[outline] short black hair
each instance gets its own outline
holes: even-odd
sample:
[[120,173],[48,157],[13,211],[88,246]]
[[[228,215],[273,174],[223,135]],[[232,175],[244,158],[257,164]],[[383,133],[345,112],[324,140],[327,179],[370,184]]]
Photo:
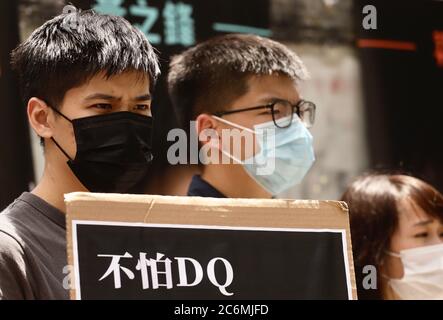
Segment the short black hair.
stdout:
[[55,108],[59,108],[67,91],[84,83],[97,74],[104,72],[107,78],[129,71],[137,71],[149,77],[151,89],[152,89],[160,73],[158,58],[154,50],[143,33],[137,29],[122,17],[98,14],[91,10],[74,12],[60,15],[48,21],[34,31],[28,39],[17,47],[11,54],[11,64],[14,70],[18,73],[22,95],[25,103],[32,97],[37,97],[44,100]]
[[296,81],[303,80],[308,77],[308,73],[303,63],[295,53],[283,44],[260,36],[244,34],[228,34],[210,39],[173,57],[171,61],[168,77],[168,89],[171,100],[182,126],[187,127],[191,121],[200,113],[222,111],[224,106],[228,105],[248,91],[247,81],[251,76],[260,75],[282,74]]

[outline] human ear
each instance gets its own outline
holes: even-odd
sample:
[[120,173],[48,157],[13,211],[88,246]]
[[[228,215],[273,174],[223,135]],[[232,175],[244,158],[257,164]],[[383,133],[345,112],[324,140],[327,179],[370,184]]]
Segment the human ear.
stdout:
[[53,131],[50,125],[51,120],[50,119],[51,115],[49,111],[49,107],[47,105],[43,100],[33,97],[28,102],[27,108],[27,112],[28,118],[30,125],[36,134],[40,137],[48,139],[53,136]]
[[[217,122],[211,115],[207,114],[200,114],[196,119],[196,130],[197,135],[199,138],[199,142],[203,144],[203,145],[210,142],[210,139],[213,139],[217,137],[215,136],[219,136],[216,131],[217,127]],[[200,139],[202,137],[205,139]]]

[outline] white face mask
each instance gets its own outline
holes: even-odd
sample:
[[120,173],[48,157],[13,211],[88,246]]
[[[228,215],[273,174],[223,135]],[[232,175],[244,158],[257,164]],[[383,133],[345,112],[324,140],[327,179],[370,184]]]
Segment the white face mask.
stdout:
[[400,279],[389,279],[388,283],[399,297],[404,300],[443,300],[443,244],[415,248],[400,251],[400,254],[390,252],[386,252],[390,255],[401,259],[404,267],[404,277]]

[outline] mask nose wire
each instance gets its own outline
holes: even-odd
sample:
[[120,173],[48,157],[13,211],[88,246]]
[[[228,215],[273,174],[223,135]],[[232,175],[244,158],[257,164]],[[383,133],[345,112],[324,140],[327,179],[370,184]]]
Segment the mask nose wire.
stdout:
[[[71,161],[73,161],[69,155],[67,153],[52,136],[51,139],[61,152]],[[55,108],[51,107],[50,107],[54,112],[58,114],[71,123],[72,123],[72,120],[71,120],[65,116],[65,115]]]

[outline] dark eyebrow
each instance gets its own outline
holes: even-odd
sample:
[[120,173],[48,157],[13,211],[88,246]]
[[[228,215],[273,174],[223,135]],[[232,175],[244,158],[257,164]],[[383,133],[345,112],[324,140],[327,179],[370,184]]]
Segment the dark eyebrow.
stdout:
[[423,226],[431,223],[434,221],[431,219],[423,221],[422,221],[415,224],[413,225],[416,226]]
[[110,101],[117,100],[121,100],[121,98],[116,97],[106,94],[99,93],[95,93],[88,96],[84,99],[85,101],[92,100],[106,100]]
[[135,98],[134,101],[144,101],[151,100],[152,98],[150,94],[148,93],[149,94],[142,95]]
[[[121,99],[121,97],[116,97],[111,95],[100,93],[96,93],[88,96],[84,99],[85,101],[94,100],[99,100],[116,101],[120,101]],[[149,93],[146,94],[134,98],[133,100],[136,101],[145,101],[153,99]]]
[[298,103],[301,99],[300,98],[297,102],[293,103],[294,102],[286,99],[285,99],[277,97],[271,96],[270,97],[266,97],[262,99],[258,100],[264,105],[267,105],[273,103],[277,101],[287,101],[292,104],[294,104]]
[[280,98],[269,96],[271,97],[265,97],[259,100],[259,104],[260,103],[264,105],[272,103],[276,101],[285,100]]

